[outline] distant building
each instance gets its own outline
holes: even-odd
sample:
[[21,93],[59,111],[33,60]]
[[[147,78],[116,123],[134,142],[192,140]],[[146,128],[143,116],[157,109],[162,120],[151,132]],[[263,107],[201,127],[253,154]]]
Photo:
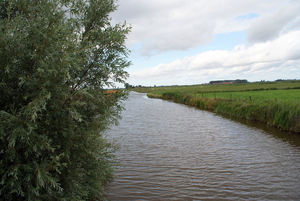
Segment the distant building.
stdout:
[[247,83],[248,81],[244,79],[242,80],[239,79],[235,80],[223,80],[211,81],[208,83],[214,85],[219,84],[228,84],[243,83]]

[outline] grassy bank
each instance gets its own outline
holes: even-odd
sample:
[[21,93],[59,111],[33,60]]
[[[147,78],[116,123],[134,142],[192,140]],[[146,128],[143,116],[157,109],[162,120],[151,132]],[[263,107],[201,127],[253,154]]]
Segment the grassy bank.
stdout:
[[200,109],[204,109],[226,114],[236,117],[262,122],[280,129],[292,132],[300,133],[300,82],[295,81],[296,82],[270,83],[255,83],[247,84],[225,85],[215,85],[183,86],[146,88],[135,90],[136,91],[148,93],[148,97],[165,99],[195,107]]

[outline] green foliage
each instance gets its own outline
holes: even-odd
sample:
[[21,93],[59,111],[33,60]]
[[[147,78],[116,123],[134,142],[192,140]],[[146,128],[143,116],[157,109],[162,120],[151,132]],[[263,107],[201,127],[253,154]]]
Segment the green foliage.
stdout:
[[0,17],[0,168],[0,200],[95,200],[101,198],[104,191],[103,186],[113,175],[115,145],[107,140],[102,134],[112,124],[117,123],[119,113],[122,108],[118,101],[126,97],[124,93],[105,94],[105,88],[114,86],[113,81],[123,83],[128,75],[124,69],[131,64],[127,61],[128,51],[125,45],[125,39],[131,28],[124,24],[111,25],[109,14],[117,8],[113,0],[37,0],[5,0],[1,2]]
[[163,98],[161,99],[169,100],[173,100],[175,96],[177,93],[175,92],[167,92],[163,93],[161,97]]
[[279,128],[287,131],[296,132],[300,132],[300,121],[299,123],[300,115],[300,108],[299,103],[295,102],[268,101],[258,101],[228,100],[228,99],[220,102],[214,111],[231,115],[236,117],[243,118],[256,121],[264,122],[268,124]]
[[294,101],[290,100],[286,101],[268,100],[255,100],[245,99],[237,98],[239,99],[221,98],[203,98],[192,96],[191,94],[168,92],[164,92],[162,96],[150,94],[149,97],[152,97],[165,99],[195,107],[201,109],[211,110],[216,112],[221,113],[227,114],[235,117],[247,119],[255,121],[263,122],[269,125],[277,127],[280,129],[293,132],[300,133],[300,106],[298,101]]
[[[228,92],[210,93],[206,93],[205,92],[204,97],[208,98],[212,98],[216,95],[217,98],[239,99],[249,99],[250,96],[252,100],[282,100],[286,101],[293,100],[299,100],[300,98],[300,91],[299,89],[279,90],[274,89],[270,90],[261,90],[257,91],[253,90],[253,91],[233,92]],[[202,95],[198,94],[196,95],[199,97]]]
[[287,81],[265,82],[241,84],[211,85],[174,86],[152,87],[137,88],[133,90],[138,92],[149,93],[147,97],[152,97],[165,99],[203,109],[210,110],[231,115],[239,118],[243,118],[262,122],[279,128],[285,130],[293,132],[300,132],[300,106],[299,101],[300,95],[299,91],[300,87],[300,81],[297,80]]
[[149,87],[143,87],[132,89],[132,90],[143,93],[149,93],[159,95],[161,95],[166,92],[174,92],[187,93],[201,97],[203,92],[205,96],[206,94],[207,93],[234,92],[257,91],[273,90],[290,89],[300,89],[300,80],[291,80],[293,81],[271,82],[248,83],[230,84],[226,84],[212,85],[208,84],[198,85],[176,86]]

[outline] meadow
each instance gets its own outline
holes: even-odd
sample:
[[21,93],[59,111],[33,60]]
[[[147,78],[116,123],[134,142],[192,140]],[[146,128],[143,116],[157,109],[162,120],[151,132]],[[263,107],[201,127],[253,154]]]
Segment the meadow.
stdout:
[[248,99],[248,98],[252,100],[280,100],[284,101],[293,100],[300,100],[300,89],[292,89],[288,90],[269,90],[251,91],[233,92],[229,92],[209,93],[197,94],[195,95],[199,97],[214,98],[218,98],[239,99]]
[[143,93],[148,93],[157,95],[161,95],[166,92],[170,92],[172,93],[176,92],[193,94],[210,93],[230,92],[253,91],[258,91],[277,90],[300,89],[300,81],[298,80],[293,80],[293,81],[271,82],[258,82],[254,83],[232,84],[226,84],[212,85],[208,84],[198,85],[174,86],[147,87],[139,87],[132,89],[132,90]]
[[262,122],[280,129],[292,132],[300,133],[300,81],[295,80],[293,81],[271,82],[245,83],[241,84],[211,85],[174,86],[152,87],[146,87],[134,88],[133,90],[138,92],[147,93],[149,98],[159,98],[167,100],[171,100],[175,102],[184,104],[201,109],[211,110],[218,113],[222,113],[241,118]]

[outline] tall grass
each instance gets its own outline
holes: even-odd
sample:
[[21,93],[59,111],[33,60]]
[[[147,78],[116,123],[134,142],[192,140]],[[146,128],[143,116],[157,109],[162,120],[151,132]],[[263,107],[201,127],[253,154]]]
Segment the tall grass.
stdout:
[[237,117],[265,123],[283,130],[300,133],[300,105],[299,101],[300,97],[300,80],[293,80],[295,81],[273,82],[266,82],[224,85],[201,85],[179,86],[149,87],[136,88],[134,91],[148,93],[148,96],[152,98],[160,98],[184,104],[198,108],[204,109],[226,114]]
[[[235,99],[223,98],[205,98],[192,96],[192,95],[187,93],[173,92],[166,92],[161,95],[155,95],[156,98],[161,98],[167,100],[172,100],[175,102],[184,104],[195,107],[201,109],[212,110],[218,113],[222,113],[230,115],[235,117],[242,118],[265,123],[269,125],[274,126],[280,129],[292,132],[300,133],[300,105],[298,101],[286,101],[264,100]],[[151,94],[148,96],[151,97]]]
[[216,113],[217,112],[228,114],[239,118],[243,118],[255,121],[263,122],[269,125],[274,126],[283,130],[294,132],[300,132],[300,110],[299,103],[294,102],[274,101],[257,101],[244,100],[246,101],[238,100],[231,100],[225,99],[220,101],[215,109]]

